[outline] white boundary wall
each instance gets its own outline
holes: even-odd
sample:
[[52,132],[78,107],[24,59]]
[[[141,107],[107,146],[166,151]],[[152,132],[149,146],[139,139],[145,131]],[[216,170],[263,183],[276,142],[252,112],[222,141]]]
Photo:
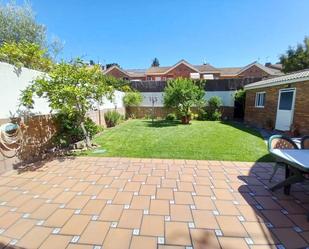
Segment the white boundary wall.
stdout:
[[[0,63],[0,119],[5,119],[10,117],[10,113],[11,111],[14,115],[18,109],[19,105],[19,98],[22,90],[24,90],[33,80],[39,76],[43,75],[44,73],[38,71],[25,68],[18,69],[14,66],[10,64],[1,62]],[[113,101],[110,101],[106,99],[102,99],[104,104],[99,109],[125,108],[124,107],[122,99],[125,93],[119,91],[115,91],[115,95]],[[49,114],[51,110],[48,105],[48,103],[45,99],[41,98],[34,98],[35,102],[34,109],[31,111],[37,114]]]
[[[205,99],[209,100],[208,99],[214,96],[216,96],[220,97],[223,103],[223,106],[232,107],[234,107],[234,97],[235,91],[207,91],[205,94]],[[159,107],[163,107],[164,99],[163,95],[165,94],[162,92],[141,92],[142,96],[143,96],[143,100],[140,106],[143,107],[149,107],[153,106],[151,101],[153,98],[157,100],[158,101],[154,103],[154,106]]]

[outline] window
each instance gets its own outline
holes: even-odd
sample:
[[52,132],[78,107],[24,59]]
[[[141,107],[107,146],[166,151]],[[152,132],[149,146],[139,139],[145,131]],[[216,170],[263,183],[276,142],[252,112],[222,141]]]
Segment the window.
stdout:
[[200,79],[200,74],[198,73],[190,73],[190,78],[193,79]]
[[263,108],[265,104],[265,99],[266,93],[264,92],[259,92],[257,93],[256,94],[255,103],[255,107]]
[[214,79],[214,78],[213,74],[204,74],[203,77],[203,79],[210,79],[210,80]]
[[152,79],[152,77],[151,76],[147,76],[147,80],[151,81]]

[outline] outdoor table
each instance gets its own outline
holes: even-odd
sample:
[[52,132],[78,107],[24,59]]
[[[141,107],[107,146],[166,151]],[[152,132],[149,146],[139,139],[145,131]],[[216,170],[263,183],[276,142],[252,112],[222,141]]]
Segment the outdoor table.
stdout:
[[300,150],[296,149],[273,149],[269,151],[277,160],[286,164],[285,171],[285,180],[282,181],[270,188],[271,191],[273,191],[284,187],[284,193],[289,196],[291,184],[304,181],[304,174],[309,173],[309,150],[301,149]]

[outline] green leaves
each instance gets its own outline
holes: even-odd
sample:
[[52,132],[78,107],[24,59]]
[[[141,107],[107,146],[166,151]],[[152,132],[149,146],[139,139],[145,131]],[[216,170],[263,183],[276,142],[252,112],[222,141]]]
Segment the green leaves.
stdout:
[[194,82],[190,79],[181,78],[177,78],[177,79],[169,81],[167,86],[164,90],[164,105],[167,107],[176,108],[179,113],[184,116],[189,115],[191,106],[201,105],[202,102],[204,102],[204,90]]
[[296,48],[289,47],[289,48],[284,55],[281,55],[280,60],[283,66],[283,70],[285,73],[292,72],[300,70],[309,68],[309,38],[305,36],[304,43],[302,44],[298,44]]
[[136,106],[140,105],[140,102],[141,104],[143,98],[140,92],[127,92],[123,98],[123,103],[124,101],[125,106]]

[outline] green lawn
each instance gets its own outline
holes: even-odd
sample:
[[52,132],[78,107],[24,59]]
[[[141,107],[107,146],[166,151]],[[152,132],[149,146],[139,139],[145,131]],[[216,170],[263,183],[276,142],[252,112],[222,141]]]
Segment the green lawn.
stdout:
[[87,152],[88,155],[105,156],[137,157],[152,158],[198,159],[217,160],[254,161],[270,161],[265,143],[258,133],[241,125],[237,125],[233,123],[227,123],[208,121],[192,121],[192,125],[182,125],[177,122],[155,121],[154,125],[148,120],[131,120],[125,122],[118,126],[104,131],[101,135],[95,138],[94,142],[100,145],[101,149],[105,149],[106,153],[98,153],[94,151]]

